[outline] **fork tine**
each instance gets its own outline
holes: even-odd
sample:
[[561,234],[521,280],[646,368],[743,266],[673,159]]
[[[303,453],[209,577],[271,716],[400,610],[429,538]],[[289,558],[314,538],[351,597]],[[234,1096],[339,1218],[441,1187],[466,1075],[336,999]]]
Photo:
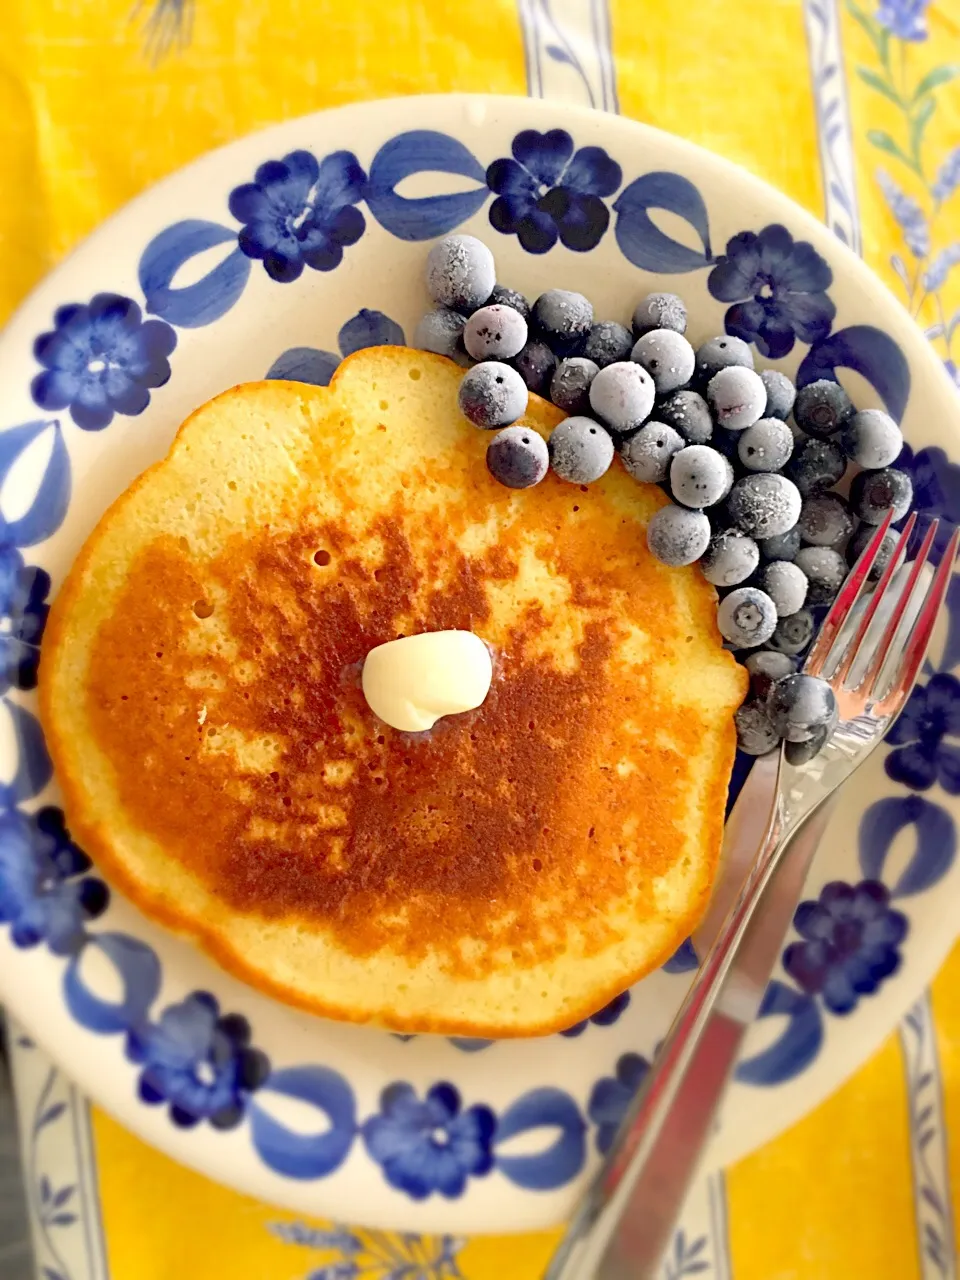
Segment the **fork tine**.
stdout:
[[884,701],[884,710],[894,715],[911,691],[926,655],[936,621],[951,581],[954,565],[960,545],[960,528],[956,528],[936,572],[920,612],[908,638],[903,656],[896,672],[891,689]]
[[897,544],[879,581],[863,612],[855,632],[842,657],[839,665],[833,676],[833,682],[836,688],[842,687],[848,676],[867,632],[871,625],[887,589],[894,575],[898,570],[905,556],[908,544],[916,525],[917,517],[915,511],[909,517],[899,537]]
[[[806,674],[819,675],[826,660],[837,638],[851,611],[859,599],[891,523],[893,515],[892,508],[877,528],[873,537],[861,553],[829,610],[803,668]],[[915,521],[915,514],[905,531],[905,536],[909,535]]]
[[876,683],[880,675],[909,604],[918,579],[927,561],[938,528],[939,520],[934,518],[927,530],[918,553],[911,566],[907,581],[900,593],[890,617],[863,674],[859,684],[870,695],[876,694]]

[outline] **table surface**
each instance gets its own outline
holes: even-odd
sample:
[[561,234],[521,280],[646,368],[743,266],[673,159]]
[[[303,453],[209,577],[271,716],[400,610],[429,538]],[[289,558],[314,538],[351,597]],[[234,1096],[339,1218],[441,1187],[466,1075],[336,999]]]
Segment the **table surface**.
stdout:
[[27,1209],[21,1168],[10,1077],[6,1054],[2,1020],[0,1016],[0,1275],[5,1280],[31,1280],[33,1275],[31,1250],[27,1220]]

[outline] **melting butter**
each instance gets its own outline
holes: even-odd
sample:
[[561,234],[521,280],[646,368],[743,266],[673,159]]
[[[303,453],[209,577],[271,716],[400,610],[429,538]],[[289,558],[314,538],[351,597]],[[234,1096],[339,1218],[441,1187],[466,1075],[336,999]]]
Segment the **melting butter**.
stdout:
[[490,653],[484,642],[472,632],[463,630],[447,630],[423,633],[391,641],[370,650],[362,668],[362,689],[368,705],[377,717],[395,729],[414,732],[430,729],[440,717],[477,708],[485,701],[492,680],[492,663]]

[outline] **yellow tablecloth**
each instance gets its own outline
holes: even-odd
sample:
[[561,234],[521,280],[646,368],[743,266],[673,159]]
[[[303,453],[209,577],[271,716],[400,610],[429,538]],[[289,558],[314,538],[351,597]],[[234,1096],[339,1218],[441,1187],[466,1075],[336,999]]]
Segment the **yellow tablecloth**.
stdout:
[[[761,175],[844,233],[915,312],[944,361],[960,360],[960,329],[949,331],[960,301],[960,16],[959,0],[882,0],[868,11],[826,0],[436,0],[143,0],[131,11],[132,0],[4,0],[0,49],[0,320],[88,231],[144,187],[210,148],[269,123],[348,101],[398,94],[460,90],[559,94],[584,102],[584,87],[557,58],[537,61],[556,32],[613,56],[593,95],[599,104],[688,137]],[[942,1115],[947,1135],[939,1250],[931,1245],[911,1157],[907,1030],[895,1036],[836,1095],[786,1134],[726,1172],[726,1257],[694,1255],[663,1274],[757,1280],[904,1280],[956,1274],[949,1199],[960,1204],[960,949],[933,985],[929,1002],[936,1028],[932,1067],[942,1075]],[[337,1248],[289,1224],[293,1218],[214,1185],[143,1146],[96,1109],[92,1125],[102,1211],[105,1259],[114,1280],[351,1280],[355,1273]],[[539,1275],[555,1234],[446,1243],[457,1268],[469,1280],[525,1280]],[[365,1275],[435,1276],[442,1244],[420,1241],[418,1269],[390,1271],[390,1241],[366,1236]]]

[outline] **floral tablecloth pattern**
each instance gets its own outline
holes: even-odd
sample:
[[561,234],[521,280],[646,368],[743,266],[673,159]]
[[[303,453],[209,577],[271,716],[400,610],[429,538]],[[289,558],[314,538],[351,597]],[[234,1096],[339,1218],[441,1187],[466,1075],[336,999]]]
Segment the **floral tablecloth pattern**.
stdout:
[[[5,0],[0,51],[0,321],[82,237],[143,188],[214,146],[269,123],[341,103],[396,94],[469,90],[553,97],[625,114],[690,138],[746,166],[816,213],[879,273],[909,309],[960,388],[960,7],[955,0],[680,0],[641,6],[634,0],[324,0]],[[708,1280],[951,1280],[958,1272],[954,1216],[960,1204],[960,953],[959,948],[892,1038],[839,1092],[779,1139],[696,1188],[663,1266],[663,1280],[700,1276]],[[558,1237],[553,1233],[468,1240],[396,1235],[298,1219],[215,1185],[145,1147],[82,1097],[29,1039],[14,1030],[13,1052],[38,1271],[43,1280],[268,1280],[534,1280]],[[70,407],[77,425],[94,430],[162,383],[172,347],[169,325],[120,313],[123,300],[100,294],[41,340],[35,397],[48,408]],[[284,174],[255,175],[230,201],[245,253],[279,281],[334,264],[364,230],[345,153],[319,163],[306,151],[286,157]],[[833,307],[816,272],[770,229],[734,238],[711,271],[710,290],[727,307],[727,326],[774,359],[829,332]],[[585,171],[567,215],[542,218],[534,195],[571,156],[557,154],[544,174],[518,156],[491,166],[492,224],[536,253],[593,232],[621,178],[597,165]],[[940,673],[918,688],[892,737],[884,765],[891,779],[917,797],[935,787],[960,794],[960,683]],[[0,636],[0,682],[33,680],[50,582],[13,553],[0,567],[0,593],[18,627]],[[93,341],[102,328],[117,324],[136,331],[137,372],[99,403],[59,359],[64,342]],[[261,235],[273,203],[328,186],[334,192],[291,257]],[[960,522],[960,477],[924,450],[912,461],[918,491],[932,487],[944,516]],[[810,970],[812,942],[849,904],[837,895],[806,906],[809,928],[793,946],[797,982]],[[609,1089],[633,1090],[639,1062],[623,1061]],[[52,812],[44,832],[54,857],[65,856]],[[842,1017],[848,993],[834,985],[829,1008]],[[891,932],[897,912],[873,902]]]

